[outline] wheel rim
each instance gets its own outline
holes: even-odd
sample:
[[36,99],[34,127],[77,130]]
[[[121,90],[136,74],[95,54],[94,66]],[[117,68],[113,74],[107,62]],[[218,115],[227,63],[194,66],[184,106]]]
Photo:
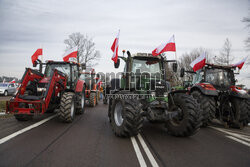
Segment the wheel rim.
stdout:
[[117,126],[121,126],[123,122],[122,111],[122,106],[121,102],[118,102],[115,107],[114,115],[114,119]]
[[5,91],[4,95],[7,96],[7,91]]
[[81,100],[81,104],[82,110],[84,108],[85,102],[85,98],[83,93],[82,95]]
[[74,107],[75,109],[74,105],[75,105],[73,101],[72,103],[71,108],[71,116],[73,119],[74,113]]

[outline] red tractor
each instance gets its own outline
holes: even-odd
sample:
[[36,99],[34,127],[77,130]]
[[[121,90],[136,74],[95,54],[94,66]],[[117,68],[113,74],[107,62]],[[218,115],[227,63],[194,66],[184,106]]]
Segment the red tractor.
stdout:
[[[188,88],[190,94],[195,98],[196,98],[201,105],[203,112],[203,126],[207,126],[212,119],[216,118],[222,122],[226,127],[233,127],[242,128],[248,124],[248,113],[250,108],[248,102],[247,104],[247,99],[249,99],[247,92],[236,86],[236,82],[234,70],[236,69],[236,67],[230,66],[226,66],[210,64],[207,63],[202,69],[194,73],[193,79],[192,86]],[[184,69],[182,69],[181,76],[185,75],[184,74]]]
[[97,84],[99,76],[97,73],[97,76],[94,69],[88,69],[84,71],[86,72],[82,72],[80,78],[84,80],[85,80],[86,86],[86,92],[85,97],[87,101],[88,99],[89,104],[91,107],[95,107],[98,103],[99,98],[100,94],[98,84]]
[[[13,113],[15,117],[18,121],[25,121],[30,119],[36,114],[43,114],[47,111],[49,111],[57,109],[59,118],[64,122],[72,122],[74,118],[75,114],[83,114],[85,107],[85,84],[84,80],[79,80],[81,68],[86,68],[84,64],[80,66],[79,64],[71,62],[55,61],[47,61],[46,63],[42,63],[39,59],[40,65],[40,70],[35,70],[30,68],[26,68],[26,70],[22,78],[20,87],[17,93],[11,100],[6,102],[6,113]],[[42,74],[42,66],[45,66],[45,70]],[[37,66],[37,61],[36,63],[34,66]]]

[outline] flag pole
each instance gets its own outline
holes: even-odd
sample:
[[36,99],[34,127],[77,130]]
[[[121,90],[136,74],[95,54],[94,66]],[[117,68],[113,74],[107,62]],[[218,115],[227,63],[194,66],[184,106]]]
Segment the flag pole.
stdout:
[[176,48],[175,36],[173,35],[174,36],[175,48],[175,58],[177,63],[177,54],[176,51],[177,53]]

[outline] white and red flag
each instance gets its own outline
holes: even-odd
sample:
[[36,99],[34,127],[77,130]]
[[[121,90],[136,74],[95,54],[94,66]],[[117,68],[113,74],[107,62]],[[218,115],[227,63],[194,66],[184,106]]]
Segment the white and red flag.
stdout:
[[247,59],[247,57],[245,57],[245,58],[237,63],[232,65],[234,67],[238,67],[240,70],[242,68],[244,64]]
[[205,52],[202,54],[193,61],[190,65],[193,69],[194,73],[195,72],[200,69],[204,67],[205,65],[206,60],[206,56]]
[[70,49],[65,52],[63,56],[63,61],[68,62],[69,62],[71,58],[72,58],[76,59],[77,57],[78,50],[77,47],[74,47]]
[[40,49],[37,49],[35,53],[31,56],[32,63],[34,64],[36,60],[37,60],[39,56],[43,54],[43,52],[42,48],[38,48]]
[[111,47],[111,49],[113,52],[112,60],[116,63],[117,63],[118,55],[119,40],[120,30],[119,30],[117,35]]
[[176,51],[175,42],[174,34],[167,43],[162,43],[162,44],[152,51],[152,55],[155,56],[156,56],[164,52],[171,51],[175,52]]
[[14,78],[13,80],[8,83],[16,83]]

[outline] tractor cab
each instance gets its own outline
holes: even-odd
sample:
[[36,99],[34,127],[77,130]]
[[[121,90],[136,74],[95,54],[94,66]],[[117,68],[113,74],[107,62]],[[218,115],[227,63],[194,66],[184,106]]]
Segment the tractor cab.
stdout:
[[203,69],[196,72],[193,77],[193,84],[204,83],[208,83],[210,84],[217,89],[224,89],[222,90],[230,89],[231,86],[236,84],[235,83],[234,70],[236,68],[229,66],[225,66],[209,64],[206,64],[206,65]]

